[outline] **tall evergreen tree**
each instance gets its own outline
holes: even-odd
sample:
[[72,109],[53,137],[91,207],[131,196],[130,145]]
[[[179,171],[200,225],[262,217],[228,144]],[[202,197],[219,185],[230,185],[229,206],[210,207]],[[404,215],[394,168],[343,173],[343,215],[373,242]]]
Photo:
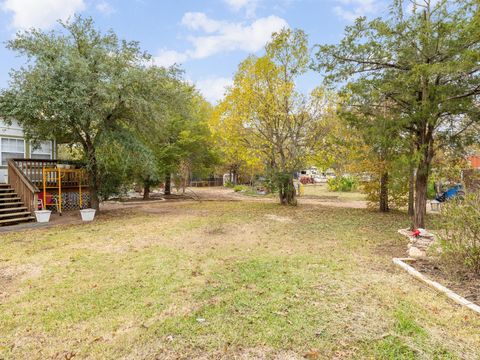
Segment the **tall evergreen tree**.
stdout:
[[480,92],[480,3],[475,0],[411,0],[394,0],[388,20],[359,18],[353,26],[347,27],[344,39],[337,45],[323,45],[318,47],[315,68],[320,71],[326,71],[326,83],[350,81],[355,84],[356,91],[365,98],[377,93],[394,105],[398,114],[399,127],[408,134],[414,149],[416,162],[414,227],[425,227],[427,185],[433,159],[438,148],[453,142],[461,143],[461,138],[472,124],[479,122],[478,99]]

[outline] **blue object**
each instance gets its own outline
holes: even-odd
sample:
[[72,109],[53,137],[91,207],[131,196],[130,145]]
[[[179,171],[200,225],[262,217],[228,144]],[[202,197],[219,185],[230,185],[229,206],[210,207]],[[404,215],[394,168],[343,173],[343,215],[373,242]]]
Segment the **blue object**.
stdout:
[[434,199],[440,202],[445,202],[445,201],[458,196],[463,196],[464,194],[463,187],[461,184],[457,184],[443,193],[444,194],[438,195],[436,195],[438,196]]

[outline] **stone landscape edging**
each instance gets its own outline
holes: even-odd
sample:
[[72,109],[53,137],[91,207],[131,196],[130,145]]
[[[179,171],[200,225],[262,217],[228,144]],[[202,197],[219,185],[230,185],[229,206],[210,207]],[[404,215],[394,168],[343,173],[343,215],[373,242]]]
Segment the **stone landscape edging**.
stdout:
[[430,279],[406,263],[406,261],[415,261],[415,259],[409,258],[393,258],[393,263],[406,271],[418,280],[424,283],[438,291],[444,294],[449,298],[461,305],[466,307],[480,315],[480,306],[468,300],[449,289],[437,282]]

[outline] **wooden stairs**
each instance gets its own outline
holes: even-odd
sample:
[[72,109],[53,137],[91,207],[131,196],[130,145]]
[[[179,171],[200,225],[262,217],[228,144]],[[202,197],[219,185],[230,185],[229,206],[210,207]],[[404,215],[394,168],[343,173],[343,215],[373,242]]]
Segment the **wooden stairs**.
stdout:
[[23,203],[21,199],[12,187],[8,184],[0,184],[0,226],[12,225],[32,221],[36,218],[28,211],[28,209]]

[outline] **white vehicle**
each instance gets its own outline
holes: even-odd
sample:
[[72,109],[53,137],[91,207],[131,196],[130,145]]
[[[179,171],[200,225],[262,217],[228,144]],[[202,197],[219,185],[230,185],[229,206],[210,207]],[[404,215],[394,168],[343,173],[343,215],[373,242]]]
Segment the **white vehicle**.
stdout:
[[318,174],[320,175],[315,175],[313,178],[315,183],[326,183],[327,181],[327,177],[324,175],[322,174]]
[[335,172],[331,169],[330,169],[326,171],[325,174],[325,175],[327,179],[336,178]]

